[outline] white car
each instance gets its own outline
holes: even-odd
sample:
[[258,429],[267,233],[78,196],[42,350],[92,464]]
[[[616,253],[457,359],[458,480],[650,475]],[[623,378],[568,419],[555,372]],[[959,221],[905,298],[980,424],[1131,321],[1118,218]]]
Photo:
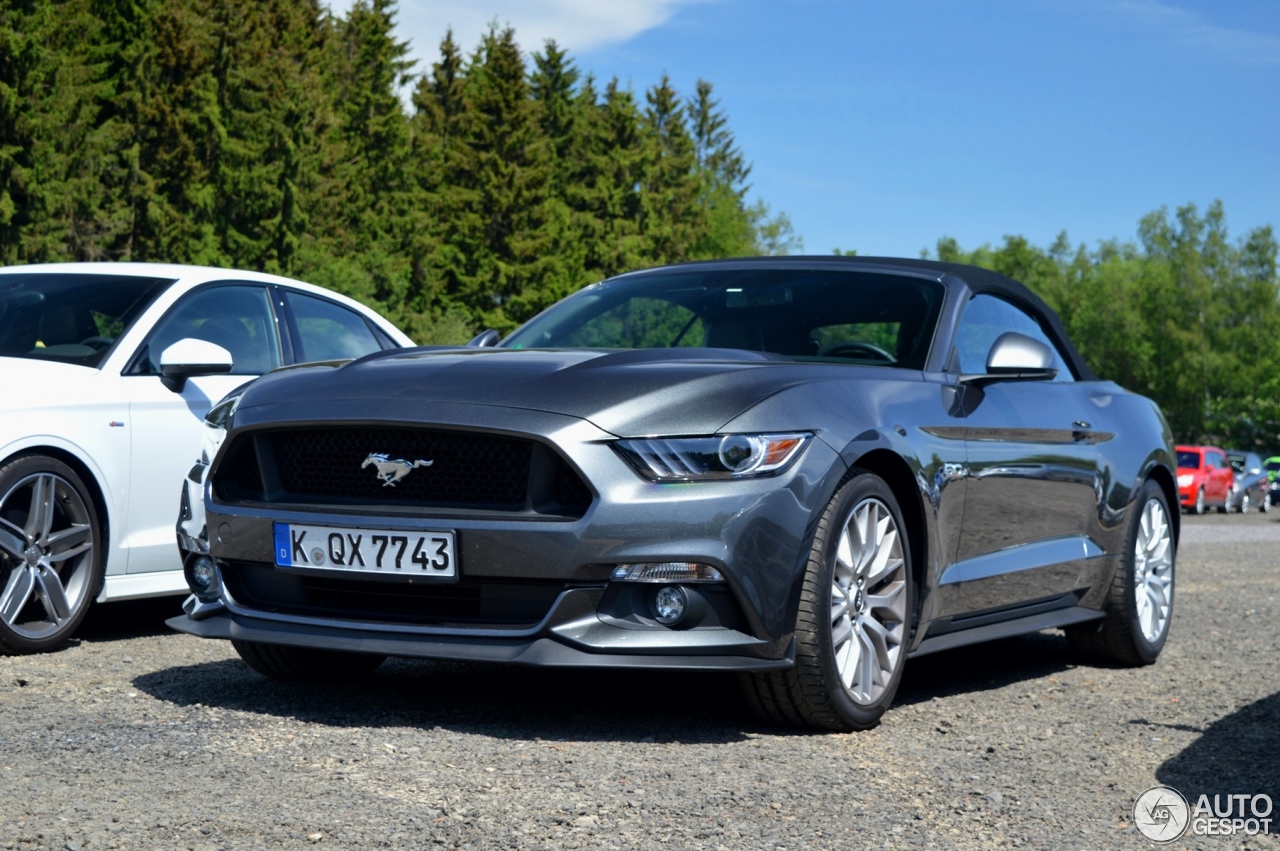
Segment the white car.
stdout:
[[346,359],[414,343],[384,318],[355,301],[316,286],[266,274],[173,265],[107,263],[27,266],[0,269],[0,654],[38,652],[65,642],[80,623],[92,602],[175,594],[187,590],[173,531],[181,482],[200,446],[202,421],[212,405],[236,387],[274,368],[294,363]]

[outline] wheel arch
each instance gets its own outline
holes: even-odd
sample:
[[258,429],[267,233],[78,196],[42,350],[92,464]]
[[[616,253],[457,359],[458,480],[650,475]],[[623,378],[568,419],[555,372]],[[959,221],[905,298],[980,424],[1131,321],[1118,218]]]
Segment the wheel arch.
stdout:
[[[46,456],[62,462],[75,471],[87,487],[101,526],[101,546],[106,559],[110,559],[111,514],[105,495],[97,475],[85,461],[73,452],[61,447],[44,444],[23,447],[0,460],[0,466],[6,465],[20,458],[34,456]],[[107,566],[104,562],[103,571],[105,577]]]
[[913,630],[918,628],[927,574],[928,554],[928,531],[926,525],[924,509],[916,476],[907,461],[899,454],[891,449],[876,448],[858,457],[851,466],[874,474],[887,483],[898,504],[907,533],[907,541],[911,559],[911,576],[916,585],[914,596],[913,614],[917,622],[911,625]]
[[1155,465],[1148,473],[1146,478],[1156,482],[1165,495],[1169,509],[1168,514],[1173,530],[1174,544],[1178,544],[1180,539],[1181,505],[1175,479],[1172,473],[1165,466]]

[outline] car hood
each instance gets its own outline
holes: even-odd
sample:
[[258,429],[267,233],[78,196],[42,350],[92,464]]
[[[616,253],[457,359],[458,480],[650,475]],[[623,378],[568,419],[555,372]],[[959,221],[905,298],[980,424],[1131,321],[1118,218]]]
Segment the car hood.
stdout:
[[[594,350],[420,349],[376,355],[335,368],[331,365],[289,369],[268,375],[253,384],[240,400],[237,419],[259,420],[280,410],[292,418],[306,418],[308,409],[321,419],[415,418],[432,404],[457,403],[539,411],[585,419],[604,431],[620,436],[711,433],[764,399],[791,386],[818,381],[853,378],[860,374],[885,376],[885,368],[798,363],[773,355],[735,350],[698,349]],[[254,416],[253,407],[272,407]]]
[[3,378],[4,393],[0,393],[0,413],[63,406],[81,401],[92,401],[90,384],[99,373],[99,369],[64,363],[24,358],[0,357],[0,374]]

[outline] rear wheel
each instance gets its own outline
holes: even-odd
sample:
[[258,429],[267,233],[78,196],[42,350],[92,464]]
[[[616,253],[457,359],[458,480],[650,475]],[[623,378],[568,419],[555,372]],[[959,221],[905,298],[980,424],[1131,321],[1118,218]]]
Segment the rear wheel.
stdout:
[[1266,489],[1264,489],[1261,494],[1259,500],[1259,510],[1263,513],[1270,513],[1271,505],[1270,495]]
[[255,671],[275,680],[307,682],[346,682],[366,678],[385,660],[385,656],[312,648],[307,648],[234,640],[232,644],[239,655]]
[[909,554],[899,507],[887,483],[870,473],[860,473],[843,485],[825,509],[816,532],[803,582],[796,626],[796,665],[793,669],[744,675],[741,682],[748,702],[765,721],[787,726],[805,726],[844,731],[870,728],[878,722],[893,700],[903,672],[912,600]]
[[1155,662],[1167,639],[1173,604],[1176,550],[1164,492],[1155,482],[1148,480],[1142,487],[1134,504],[1124,558],[1112,581],[1104,605],[1104,619],[1070,627],[1065,632],[1073,650],[1101,661],[1127,666],[1140,666]]
[[0,469],[0,653],[21,654],[52,650],[69,639],[85,617],[103,582],[103,557],[98,516],[86,485],[72,468],[57,459],[40,455],[18,457]]

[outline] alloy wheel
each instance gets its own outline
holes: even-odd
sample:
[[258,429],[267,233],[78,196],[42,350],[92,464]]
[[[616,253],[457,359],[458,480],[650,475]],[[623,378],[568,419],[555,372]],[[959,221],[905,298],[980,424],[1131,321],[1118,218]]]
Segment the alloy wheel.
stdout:
[[1173,552],[1171,528],[1165,510],[1159,501],[1150,498],[1144,507],[1134,545],[1134,591],[1139,626],[1146,640],[1153,643],[1160,639],[1166,629],[1170,612],[1173,578]]
[[902,659],[906,617],[906,567],[901,536],[890,509],[878,499],[868,498],[857,504],[842,527],[837,548],[831,590],[831,639],[836,669],[843,685],[855,702],[864,705],[873,704],[883,695]]
[[0,497],[0,621],[17,636],[34,640],[48,637],[66,626],[88,601],[94,562],[94,538],[90,511],[75,487],[59,475],[42,471],[20,479]]

